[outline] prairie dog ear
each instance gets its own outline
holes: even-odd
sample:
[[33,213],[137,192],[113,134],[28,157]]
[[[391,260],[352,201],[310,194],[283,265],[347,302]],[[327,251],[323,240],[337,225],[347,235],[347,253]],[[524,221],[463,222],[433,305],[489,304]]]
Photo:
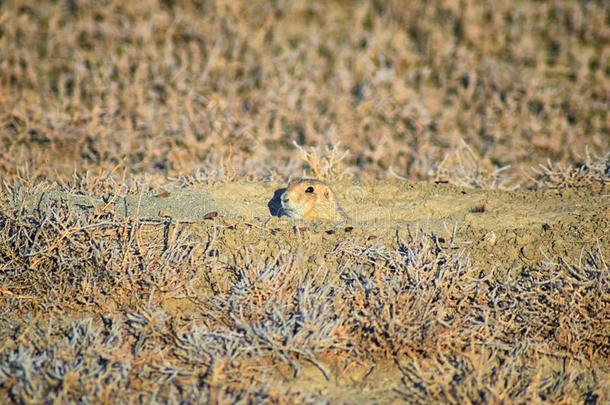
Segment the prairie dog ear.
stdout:
[[327,199],[330,198],[330,192],[327,188],[324,192],[324,195]]

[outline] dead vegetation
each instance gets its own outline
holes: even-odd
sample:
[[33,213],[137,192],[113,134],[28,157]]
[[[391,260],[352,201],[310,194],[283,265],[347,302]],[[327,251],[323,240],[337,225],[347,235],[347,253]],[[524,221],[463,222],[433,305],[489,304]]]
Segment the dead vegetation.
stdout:
[[550,160],[545,164],[540,164],[539,167],[530,169],[529,174],[533,188],[538,189],[551,189],[574,188],[585,186],[592,183],[603,184],[601,185],[610,183],[610,153],[600,157],[591,156],[587,151],[585,157],[577,167],[563,165],[551,162]]
[[[328,401],[406,401],[414,403],[519,403],[542,402],[600,404],[610,402],[610,276],[607,246],[589,242],[577,256],[553,256],[524,265],[476,259],[469,240],[443,238],[428,229],[411,227],[377,232],[371,229],[334,232],[300,231],[271,222],[230,220],[220,216],[182,225],[168,218],[118,217],[108,204],[79,212],[60,200],[45,209],[25,210],[24,200],[43,191],[57,190],[109,199],[118,194],[165,193],[174,188],[239,180],[281,180],[306,175],[329,180],[371,178],[424,179],[483,189],[527,188],[541,190],[599,186],[603,193],[609,181],[610,105],[609,10],[606,1],[437,2],[368,1],[190,2],[0,2],[0,402],[231,402],[318,403]],[[485,204],[471,208],[478,215],[487,215]]]
[[295,142],[294,144],[300,154],[300,157],[310,170],[304,172],[303,177],[313,178],[328,181],[334,181],[349,178],[352,176],[349,169],[343,167],[342,161],[349,156],[349,150],[341,150],[339,143],[331,147],[327,147],[325,151],[320,151],[319,148],[311,148],[307,150]]
[[[454,236],[450,241],[420,229],[398,230],[393,238],[373,238],[358,234],[307,233],[308,244],[297,243],[290,227],[278,228],[263,225],[247,237],[251,224],[217,219],[179,228],[170,239],[163,222],[150,223],[131,218],[118,219],[112,212],[76,212],[60,204],[40,211],[25,211],[12,204],[20,196],[7,194],[0,212],[0,282],[3,300],[0,360],[0,391],[12,401],[106,401],[116,397],[155,402],[186,400],[299,402],[324,400],[326,391],[299,384],[307,367],[328,384],[355,364],[372,372],[380,363],[393,365],[395,380],[383,392],[383,397],[419,402],[509,402],[536,401],[603,403],[608,397],[606,360],[610,354],[610,272],[601,246],[590,246],[579,258],[557,257],[517,270],[480,268],[468,255],[469,242]],[[265,244],[249,243],[249,239],[265,238]]]
[[230,180],[241,177],[300,176],[305,166],[296,159],[295,144],[323,149],[339,143],[351,152],[341,163],[355,175],[385,178],[392,172],[409,180],[433,177],[438,163],[464,141],[489,173],[508,166],[518,180],[525,180],[522,171],[550,159],[557,164],[578,166],[586,145],[594,156],[607,153],[610,129],[608,111],[610,88],[608,48],[603,46],[610,38],[607,2],[557,0],[542,4],[504,0],[492,3],[437,0],[427,3],[361,1],[351,2],[291,1],[243,3],[173,1],[158,3],[151,0],[132,3],[111,2],[107,7],[83,1],[40,2],[5,1],[0,8],[0,122],[1,172],[8,177],[26,164],[39,179],[69,175],[74,171],[146,173],[176,177],[200,172]]

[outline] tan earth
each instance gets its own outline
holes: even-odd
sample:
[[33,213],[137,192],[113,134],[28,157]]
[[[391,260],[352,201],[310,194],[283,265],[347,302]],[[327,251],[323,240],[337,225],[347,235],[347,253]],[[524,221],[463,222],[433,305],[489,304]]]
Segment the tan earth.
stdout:
[[[520,262],[536,261],[552,255],[578,255],[582,246],[597,243],[607,258],[610,247],[610,188],[598,184],[576,188],[532,192],[528,191],[481,190],[461,188],[448,184],[418,183],[386,181],[373,183],[353,184],[345,182],[332,184],[339,201],[351,219],[347,226],[351,235],[361,234],[369,236],[392,238],[396,230],[402,231],[419,229],[429,230],[437,234],[441,244],[451,243],[452,237],[469,246],[468,251],[474,261],[507,270]],[[345,235],[345,223],[332,236],[324,231],[334,228],[333,223],[317,222],[299,222],[285,217],[277,218],[279,198],[285,187],[277,183],[231,183],[205,187],[192,187],[158,195],[110,196],[103,198],[52,192],[29,198],[28,208],[43,208],[48,201],[64,198],[77,209],[112,207],[118,215],[136,216],[151,220],[169,218],[181,222],[195,224],[216,217],[225,221],[245,220],[257,224],[261,232],[290,225],[311,228],[310,238],[323,245]]]

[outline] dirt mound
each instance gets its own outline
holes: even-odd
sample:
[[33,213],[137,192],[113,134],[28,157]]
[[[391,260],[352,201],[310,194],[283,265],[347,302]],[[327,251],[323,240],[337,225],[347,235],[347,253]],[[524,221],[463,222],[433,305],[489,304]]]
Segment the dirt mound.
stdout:
[[[193,187],[152,195],[148,194],[98,197],[52,192],[31,196],[25,205],[30,209],[44,210],[51,202],[63,200],[76,210],[111,210],[119,217],[126,216],[160,222],[200,223],[217,217],[225,221],[245,221],[256,225],[261,234],[257,236],[264,239],[268,230],[274,227],[285,228],[291,226],[309,230],[309,238],[320,239],[320,243],[346,235],[345,228],[349,229],[350,235],[374,236],[391,240],[397,231],[422,229],[435,234],[440,245],[448,245],[458,239],[468,246],[469,253],[475,262],[502,268],[508,268],[538,261],[546,257],[579,255],[584,247],[599,244],[602,253],[607,256],[610,242],[610,189],[601,185],[591,185],[575,188],[532,192],[526,191],[477,190],[445,184],[386,181],[359,184],[340,182],[333,185],[351,220],[338,226],[321,222],[298,222],[285,218],[277,218],[279,199],[283,186],[277,183],[228,183],[206,187]],[[286,235],[288,239],[301,237]]]

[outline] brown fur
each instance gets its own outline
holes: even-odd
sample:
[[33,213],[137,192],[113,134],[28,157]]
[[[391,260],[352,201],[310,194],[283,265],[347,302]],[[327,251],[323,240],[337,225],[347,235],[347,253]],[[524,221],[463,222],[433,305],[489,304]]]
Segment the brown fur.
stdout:
[[[316,220],[337,222],[345,220],[348,218],[344,211],[338,203],[332,190],[329,185],[322,181],[313,179],[300,179],[290,183],[281,198],[282,202],[282,206],[285,214],[296,219],[303,219],[309,221],[316,221]],[[309,188],[312,192],[306,192]]]

